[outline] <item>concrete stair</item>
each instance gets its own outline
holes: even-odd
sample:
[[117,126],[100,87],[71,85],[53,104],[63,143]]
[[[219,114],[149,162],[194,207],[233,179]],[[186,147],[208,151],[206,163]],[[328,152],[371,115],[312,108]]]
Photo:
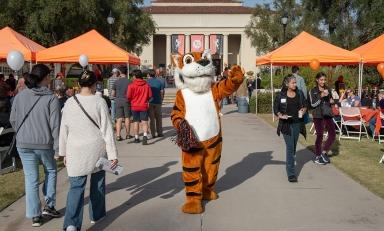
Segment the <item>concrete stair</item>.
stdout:
[[177,89],[175,88],[166,88],[165,91],[164,99],[163,101],[163,105],[170,104],[174,104],[174,103],[176,96]]

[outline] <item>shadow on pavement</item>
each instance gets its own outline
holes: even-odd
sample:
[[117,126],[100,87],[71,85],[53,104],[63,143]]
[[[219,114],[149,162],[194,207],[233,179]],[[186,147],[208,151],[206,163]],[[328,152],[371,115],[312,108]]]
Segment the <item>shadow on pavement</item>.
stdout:
[[297,161],[296,167],[296,171],[297,177],[299,177],[303,168],[306,163],[313,161],[314,157],[314,155],[310,150],[306,149],[302,149],[302,150],[296,152],[296,163]]
[[[160,198],[167,199],[171,198],[178,193],[184,189],[184,185],[181,179],[181,172],[177,172],[172,174],[151,182],[145,185],[141,184],[141,186],[135,185],[135,190],[130,194],[134,195],[120,205],[116,207],[111,210],[107,211],[107,215],[106,218],[87,230],[107,230],[107,227],[117,219],[128,210],[144,202],[160,196]],[[133,185],[131,188],[126,190],[132,190]]]
[[285,165],[285,161],[272,160],[272,151],[268,151],[266,152],[258,152],[250,153],[239,162],[229,167],[225,171],[225,175],[218,180],[216,184],[216,189],[218,193],[220,193],[231,189],[243,183],[254,176],[263,169],[266,165]]
[[[146,184],[167,173],[170,169],[169,167],[178,163],[178,161],[170,161],[159,167],[148,168],[134,172],[124,176],[119,177],[117,180],[111,183],[106,186],[106,194],[122,189],[126,189],[126,191],[131,191],[131,195],[142,191],[146,192]],[[89,197],[85,197],[84,204],[85,205],[89,203]],[[65,214],[65,207],[59,210],[60,214]],[[151,183],[148,185],[156,185],[155,183]],[[106,198],[106,203],[108,203],[108,198]],[[108,217],[110,212],[107,210]],[[172,182],[176,182],[176,180]],[[144,201],[144,200],[139,203]]]
[[151,139],[149,143],[150,144],[154,144],[158,142],[163,141],[163,140],[168,139],[176,135],[176,130],[172,127],[174,126],[166,126],[168,127],[163,127],[163,137],[159,137]]

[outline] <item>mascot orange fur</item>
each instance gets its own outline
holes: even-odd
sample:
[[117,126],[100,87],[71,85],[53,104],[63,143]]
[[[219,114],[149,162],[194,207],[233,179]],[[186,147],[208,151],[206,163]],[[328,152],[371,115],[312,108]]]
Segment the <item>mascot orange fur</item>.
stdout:
[[221,125],[219,113],[220,109],[219,104],[221,100],[235,92],[242,82],[244,78],[244,74],[239,66],[234,66],[229,73],[228,78],[217,83],[214,83],[215,68],[213,65],[211,55],[208,50],[203,53],[190,53],[183,56],[174,56],[173,62],[177,67],[175,73],[175,81],[176,85],[179,89],[176,95],[175,105],[171,114],[171,118],[173,125],[177,130],[177,137],[176,142],[182,150],[182,164],[183,170],[182,177],[185,184],[186,197],[186,201],[182,208],[183,213],[197,214],[203,212],[202,200],[214,200],[218,198],[218,194],[214,191],[214,187],[217,177],[221,155],[222,147]]

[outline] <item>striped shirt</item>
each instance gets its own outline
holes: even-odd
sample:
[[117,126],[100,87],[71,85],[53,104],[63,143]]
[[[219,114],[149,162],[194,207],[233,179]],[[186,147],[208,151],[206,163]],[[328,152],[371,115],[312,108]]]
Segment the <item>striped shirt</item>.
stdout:
[[109,98],[112,100],[116,98],[114,97],[112,97],[112,91],[114,88],[113,89],[115,82],[120,78],[113,76],[109,78],[108,81],[108,90]]

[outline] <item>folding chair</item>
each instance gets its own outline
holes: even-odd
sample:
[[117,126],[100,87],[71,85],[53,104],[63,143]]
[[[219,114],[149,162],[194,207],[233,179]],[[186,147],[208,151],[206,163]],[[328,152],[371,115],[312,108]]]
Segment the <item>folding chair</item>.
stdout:
[[[9,147],[10,146],[6,146],[4,147],[0,147],[0,175],[3,174],[13,171],[15,171],[16,167],[16,161],[15,157],[12,157],[12,165],[8,167],[3,168],[3,162],[7,157],[6,153],[7,154]],[[0,137],[9,133],[14,133],[14,131],[12,128],[8,129],[5,129],[1,127],[0,130]]]
[[[367,130],[361,115],[360,110],[358,107],[340,107],[340,111],[341,121],[339,140],[341,140],[341,138],[350,139],[358,139],[360,142],[362,134],[364,134],[369,138]],[[348,130],[348,126],[359,127],[359,131],[350,131]],[[358,137],[352,136],[349,134],[358,134]],[[344,134],[343,129],[344,127],[346,131],[346,135]],[[362,128],[364,128],[365,132],[362,131]]]

